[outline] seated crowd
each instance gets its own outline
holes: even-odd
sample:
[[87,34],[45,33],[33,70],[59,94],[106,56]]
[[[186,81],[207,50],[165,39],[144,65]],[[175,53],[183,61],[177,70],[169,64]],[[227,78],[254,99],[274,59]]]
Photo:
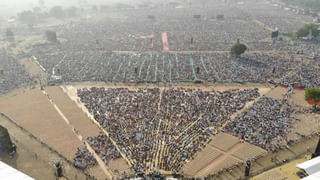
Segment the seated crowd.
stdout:
[[23,66],[15,59],[11,56],[4,50],[0,50],[0,95],[3,94],[7,93],[14,89],[22,87],[30,86],[34,83],[34,79],[28,74]]
[[96,159],[93,156],[87,149],[86,147],[81,147],[83,148],[78,148],[73,162],[75,167],[82,169],[84,169],[92,167],[98,164],[97,163]]
[[272,98],[266,97],[262,97],[259,101],[254,104],[249,110],[243,113],[238,116],[231,122],[225,127],[223,131],[229,132],[233,135],[250,143],[258,146],[269,151],[275,151],[281,142],[287,142],[286,139],[292,127],[292,123],[295,118],[295,110],[284,100],[280,100]]
[[[137,172],[145,172],[151,169],[157,169],[168,170],[178,172],[184,163],[192,159],[195,153],[205,146],[208,141],[217,131],[230,117],[234,113],[245,106],[246,103],[258,97],[259,93],[257,89],[235,90],[229,90],[222,92],[185,89],[166,89],[162,90],[158,88],[133,90],[125,89],[114,89],[93,88],[89,89],[79,89],[78,94],[81,100],[99,123],[109,134],[111,139],[115,141],[120,150],[132,163],[132,168]],[[115,149],[106,136],[99,135],[98,139],[88,139],[92,144],[96,152],[102,156],[106,164],[112,159],[118,158],[119,154]]]
[[289,86],[290,85],[296,86],[302,88],[320,88],[320,66],[315,65],[311,66],[309,65],[301,68],[298,72],[291,76],[284,76],[282,79],[282,84],[285,85]]
[[173,82],[192,82],[198,80],[212,82],[226,82],[230,83],[234,82],[243,83],[265,83],[271,79],[279,79],[293,72],[300,70],[300,63],[298,60],[274,53],[266,54],[262,53],[246,54],[237,60],[229,56],[229,53],[173,54],[128,54],[106,53],[94,53],[81,52],[77,53],[56,54],[49,57],[51,58],[39,58],[39,62],[43,64],[49,74],[61,76],[64,82],[102,81],[103,82],[151,82],[155,83],[160,82],[170,83]]

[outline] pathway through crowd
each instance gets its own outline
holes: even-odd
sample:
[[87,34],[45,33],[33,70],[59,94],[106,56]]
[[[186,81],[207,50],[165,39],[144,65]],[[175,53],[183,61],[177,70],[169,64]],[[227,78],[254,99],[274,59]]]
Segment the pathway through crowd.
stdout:
[[165,52],[169,52],[170,50],[169,51],[169,46],[167,34],[166,32],[163,32],[162,35],[163,50]]
[[103,161],[92,148],[89,143],[88,143],[86,139],[84,139],[70,122],[59,108],[49,96],[47,92],[43,90],[42,92],[48,99],[53,106],[61,117],[71,129],[72,131],[80,141],[84,143],[89,152],[93,154],[94,158],[96,159],[98,164],[103,171],[104,173],[108,178],[109,179],[113,179],[113,175],[111,173],[108,169]]

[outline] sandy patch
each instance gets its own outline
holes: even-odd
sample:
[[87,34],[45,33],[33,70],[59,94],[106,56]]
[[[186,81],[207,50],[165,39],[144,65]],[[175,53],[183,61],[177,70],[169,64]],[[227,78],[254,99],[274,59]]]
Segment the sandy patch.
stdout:
[[82,144],[73,133],[65,123],[64,121],[51,104],[45,95],[38,89],[35,89],[4,100],[0,102],[0,109],[2,113],[3,113],[13,120],[18,124],[23,127],[35,136],[42,140],[42,141],[55,149],[63,155],[70,160],[72,160],[76,151],[77,147],[83,146]]

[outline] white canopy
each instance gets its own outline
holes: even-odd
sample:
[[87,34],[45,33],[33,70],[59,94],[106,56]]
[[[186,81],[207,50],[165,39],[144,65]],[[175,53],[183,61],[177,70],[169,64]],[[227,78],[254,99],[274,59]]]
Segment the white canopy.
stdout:
[[320,172],[317,172],[313,174],[306,177],[300,180],[319,180],[320,178]]
[[308,161],[297,165],[296,167],[302,169],[309,175],[311,175],[320,171],[320,156],[315,158],[314,158]]
[[15,169],[0,161],[0,179],[3,180],[34,180],[34,179]]

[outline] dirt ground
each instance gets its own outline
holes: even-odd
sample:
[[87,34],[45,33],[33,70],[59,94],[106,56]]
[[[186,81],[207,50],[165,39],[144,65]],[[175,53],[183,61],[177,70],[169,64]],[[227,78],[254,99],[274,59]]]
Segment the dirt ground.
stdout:
[[[45,91],[41,91],[38,89],[34,89],[26,92],[19,95],[4,99],[0,103],[1,112],[3,113],[19,125],[21,126],[40,140],[57,151],[72,162],[77,149],[78,148],[84,146],[84,145],[81,139],[84,137],[93,136],[97,135],[99,131],[86,117],[84,113],[65,95],[62,90],[57,87],[57,89],[50,89],[48,90],[55,99],[51,99],[50,95],[47,96]],[[81,135],[79,139],[79,135],[74,133],[74,129],[66,120],[78,126],[81,131],[85,136]],[[62,106],[61,110],[54,104],[56,101]],[[66,119],[68,116],[72,121]],[[107,172],[105,168],[102,171]],[[105,180],[105,177],[100,178]]]
[[41,91],[37,89],[33,89],[19,95],[0,101],[0,111],[13,120],[19,125],[23,127],[32,134],[37,137],[44,142],[55,149],[68,159],[72,160],[76,151],[78,147],[82,146],[82,144],[67,126],[51,104]]
[[21,171],[38,180],[43,180],[41,179],[50,180],[56,180],[54,173],[53,161],[57,160],[61,160],[63,164],[65,177],[69,179],[75,179],[76,176],[78,180],[85,180],[86,178],[83,172],[77,169],[62,158],[56,153],[51,150],[32,137],[31,137],[29,133],[24,131],[14,123],[4,117],[0,116],[0,125],[1,125],[8,129],[12,140],[17,146],[17,153],[13,159],[11,159],[6,155],[0,153],[0,159],[9,165]]
[[[81,103],[77,95],[77,89],[72,86],[62,87],[53,87],[47,88],[48,93],[52,96],[54,100],[60,99],[58,103],[59,103],[61,107],[65,109],[66,115],[70,117],[69,119],[79,131],[82,134],[87,136],[85,137],[96,136],[98,132],[100,132],[99,128],[93,123],[92,118],[93,118],[86,108],[83,103]],[[108,166],[111,170],[113,174],[117,176],[124,172],[128,173],[132,173],[132,172],[127,163],[123,158],[119,158],[119,159],[111,161]],[[88,134],[91,130],[93,134]],[[81,117],[77,116],[81,115]],[[74,112],[77,111],[77,113]]]
[[[320,128],[320,116],[319,114],[311,113],[297,113],[296,116],[296,121],[294,121],[292,131],[289,135],[289,139],[294,140],[299,139],[302,135],[307,136],[313,133],[319,132]],[[289,103],[295,107],[295,109],[300,110],[306,109],[310,109],[313,107],[309,104],[308,104],[304,97],[305,93],[303,90],[294,90],[293,94],[292,95],[289,100]]]
[[293,94],[291,99],[292,103],[305,108],[309,108],[312,106],[308,104],[306,100],[305,102],[305,92],[300,90],[295,90]]
[[266,94],[266,98],[267,97],[278,99],[282,99],[287,92],[287,89],[280,87],[276,87],[278,88],[274,88],[273,90]]
[[194,177],[199,177],[208,175],[216,172],[224,168],[227,168],[241,162],[245,161],[249,158],[253,158],[267,153],[266,151],[256,146],[252,145],[248,143],[241,143],[239,139],[235,137],[225,133],[220,133],[212,139],[212,141],[200,152],[199,152],[193,160],[188,163],[183,167],[183,171],[186,175]]
[[45,90],[53,100],[67,118],[70,122],[79,132],[84,138],[87,137],[97,136],[98,135],[100,131],[91,121],[87,116],[81,109],[77,107],[76,103],[71,100],[68,96],[68,95],[64,93],[60,87],[46,87]]
[[296,167],[297,164],[302,163],[310,159],[310,156],[305,156],[303,157],[298,159],[279,167],[274,168],[259,175],[252,178],[250,179],[255,180],[271,180],[278,179],[282,180],[288,179],[293,180],[297,180],[301,179],[295,174],[300,170]]
[[47,82],[47,74],[40,68],[39,67],[32,58],[23,58],[25,59],[21,59],[20,62],[25,68],[27,72],[28,72],[37,79],[37,84],[40,88],[40,83],[42,84],[46,84]]
[[123,158],[119,158],[119,159],[112,160],[109,162],[109,166],[110,168],[114,173],[115,174],[119,176],[121,174],[125,172],[125,173],[130,174],[132,173],[132,171],[127,164],[127,163]]

